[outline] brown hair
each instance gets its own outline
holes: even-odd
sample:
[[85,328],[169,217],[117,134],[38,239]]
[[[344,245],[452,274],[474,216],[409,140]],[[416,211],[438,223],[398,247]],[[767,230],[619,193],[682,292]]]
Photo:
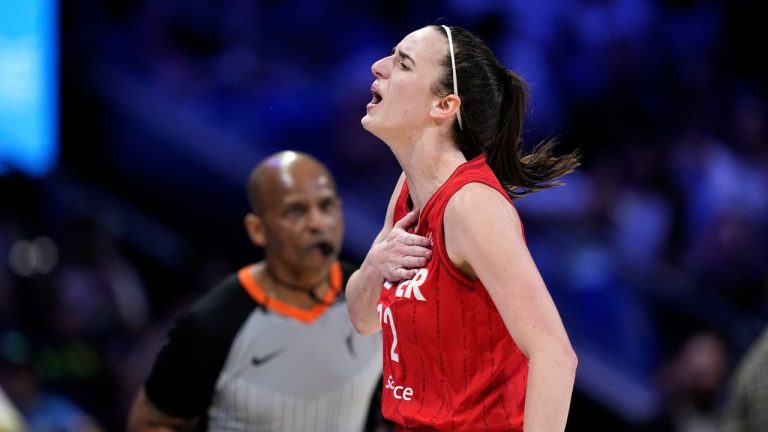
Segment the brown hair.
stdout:
[[[550,139],[540,143],[528,154],[523,154],[520,148],[523,123],[527,108],[529,96],[527,83],[516,73],[503,67],[487,45],[475,35],[460,27],[450,27],[454,46],[458,91],[461,102],[462,129],[455,121],[453,128],[454,138],[466,158],[470,159],[484,152],[490,167],[511,197],[518,198],[530,193],[562,184],[558,179],[576,169],[580,165],[578,152],[557,156],[552,152],[557,141]],[[443,73],[433,89],[435,94],[448,94],[453,92],[453,82],[451,60],[448,53],[443,61]],[[433,29],[448,39],[442,26],[434,25]]]

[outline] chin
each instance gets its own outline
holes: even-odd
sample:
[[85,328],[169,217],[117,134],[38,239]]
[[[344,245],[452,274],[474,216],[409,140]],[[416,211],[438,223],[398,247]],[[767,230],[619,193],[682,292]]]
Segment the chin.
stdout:
[[372,120],[367,113],[366,115],[361,118],[360,122],[364,129],[370,131],[369,127]]
[[361,119],[361,124],[364,129],[378,138],[383,140],[381,132],[377,126],[372,118],[368,114]]

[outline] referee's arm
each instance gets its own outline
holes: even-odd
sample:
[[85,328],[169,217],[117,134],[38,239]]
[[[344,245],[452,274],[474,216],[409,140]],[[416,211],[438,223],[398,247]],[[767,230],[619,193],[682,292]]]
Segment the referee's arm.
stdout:
[[134,401],[129,414],[127,428],[128,432],[173,432],[190,430],[196,424],[195,420],[186,419],[166,414],[154,406],[142,387]]

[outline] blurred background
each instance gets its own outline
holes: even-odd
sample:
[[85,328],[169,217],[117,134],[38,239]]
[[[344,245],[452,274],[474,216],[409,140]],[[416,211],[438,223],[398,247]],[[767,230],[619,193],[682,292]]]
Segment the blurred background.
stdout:
[[706,431],[714,430],[735,365],[768,320],[768,70],[765,59],[768,4],[760,1],[628,0],[327,1],[305,0],[71,0],[1,0],[0,13],[0,418],[8,402],[24,415],[32,430],[82,431],[95,424],[103,430],[122,430],[129,403],[144,379],[173,319],[218,279],[261,257],[245,236],[241,221],[248,209],[244,189],[249,170],[265,155],[284,149],[305,150],[327,163],[338,179],[347,221],[344,258],[359,263],[382,223],[388,198],[401,170],[387,148],[358,124],[370,99],[371,65],[414,29],[436,22],[468,28],[487,41],[505,66],[519,71],[531,83],[533,98],[525,130],[527,143],[560,136],[562,152],[578,149],[584,157],[581,171],[566,178],[567,187],[544,191],[518,201],[530,248],[559,308],[580,360],[568,431]]

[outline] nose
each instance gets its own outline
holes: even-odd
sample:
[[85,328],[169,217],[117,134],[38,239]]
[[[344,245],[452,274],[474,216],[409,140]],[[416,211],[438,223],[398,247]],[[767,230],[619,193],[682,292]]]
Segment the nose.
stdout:
[[386,78],[389,74],[390,70],[387,65],[391,62],[386,61],[392,56],[388,56],[381,59],[373,63],[371,67],[371,71],[375,77],[380,78]]

